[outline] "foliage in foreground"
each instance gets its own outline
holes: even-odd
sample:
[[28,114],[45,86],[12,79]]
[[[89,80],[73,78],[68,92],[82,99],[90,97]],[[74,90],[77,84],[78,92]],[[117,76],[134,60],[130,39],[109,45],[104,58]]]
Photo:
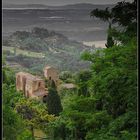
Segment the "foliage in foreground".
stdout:
[[[73,140],[77,139],[88,140],[136,140],[137,138],[137,46],[134,40],[132,42],[126,45],[116,46],[102,51],[98,51],[93,54],[88,53],[88,57],[83,55],[85,59],[92,62],[91,69],[91,74],[87,79],[85,78],[82,81],[81,76],[78,76],[80,78],[77,84],[82,91],[81,94],[74,95],[70,94],[69,97],[63,98],[63,102],[64,110],[55,122],[50,122],[50,129],[53,134],[53,139],[64,139]],[[85,96],[88,90],[90,96]],[[86,75],[82,77],[87,77],[87,71],[85,74]],[[83,89],[88,89],[86,90],[82,90]],[[84,74],[82,71],[82,75]]]

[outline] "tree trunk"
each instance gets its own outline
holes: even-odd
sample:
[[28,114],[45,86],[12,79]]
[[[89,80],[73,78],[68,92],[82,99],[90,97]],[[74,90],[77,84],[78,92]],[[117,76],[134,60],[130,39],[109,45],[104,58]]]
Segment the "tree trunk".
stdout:
[[31,124],[31,128],[30,128],[33,140],[34,140],[34,129],[32,125]]

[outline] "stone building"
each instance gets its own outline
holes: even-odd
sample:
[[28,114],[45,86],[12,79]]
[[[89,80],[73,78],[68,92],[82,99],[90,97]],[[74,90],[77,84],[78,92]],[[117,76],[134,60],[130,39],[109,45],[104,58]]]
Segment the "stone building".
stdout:
[[57,80],[59,80],[58,71],[54,68],[50,66],[46,66],[44,69],[44,75],[46,79],[50,80],[54,80],[55,84],[57,85],[59,81]]
[[16,74],[16,87],[17,91],[23,91],[23,92],[25,96],[25,97],[29,98],[30,97],[40,99],[47,95],[47,89],[45,88],[45,84],[44,80],[43,80],[40,78],[36,76],[34,76],[31,74],[23,72],[20,72]]

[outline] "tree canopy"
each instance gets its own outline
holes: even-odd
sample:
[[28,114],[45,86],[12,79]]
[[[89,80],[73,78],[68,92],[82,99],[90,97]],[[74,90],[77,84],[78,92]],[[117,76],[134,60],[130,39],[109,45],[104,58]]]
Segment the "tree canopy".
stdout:
[[[110,38],[112,37],[117,41],[121,41],[123,43],[127,43],[133,36],[133,38],[137,36],[137,1],[135,0],[132,3],[123,1],[122,2],[118,2],[116,6],[111,9],[107,8],[104,10],[95,9],[89,14],[93,17],[95,17],[100,18],[100,19],[109,23],[109,30],[107,42],[110,44],[109,41],[110,43],[112,39]],[[113,25],[118,25],[120,27],[115,28],[115,26],[113,28]],[[111,42],[111,47],[113,46]],[[107,47],[108,49],[108,44]],[[110,27],[111,25],[111,29]]]

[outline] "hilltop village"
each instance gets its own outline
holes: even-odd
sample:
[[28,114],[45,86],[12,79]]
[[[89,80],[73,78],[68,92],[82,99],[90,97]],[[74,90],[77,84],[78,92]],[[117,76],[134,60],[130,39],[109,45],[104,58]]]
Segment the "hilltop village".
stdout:
[[[45,81],[39,77],[37,76],[31,75],[33,74],[22,72],[20,72],[16,74],[16,87],[17,91],[22,91],[24,93],[25,97],[30,98],[34,98],[42,100],[43,98],[43,97],[47,96],[48,92],[48,90],[45,86]],[[59,79],[58,72],[55,68],[54,68],[50,66],[46,66],[44,69],[44,77],[49,80],[53,80],[54,81],[57,86],[58,84]]]

